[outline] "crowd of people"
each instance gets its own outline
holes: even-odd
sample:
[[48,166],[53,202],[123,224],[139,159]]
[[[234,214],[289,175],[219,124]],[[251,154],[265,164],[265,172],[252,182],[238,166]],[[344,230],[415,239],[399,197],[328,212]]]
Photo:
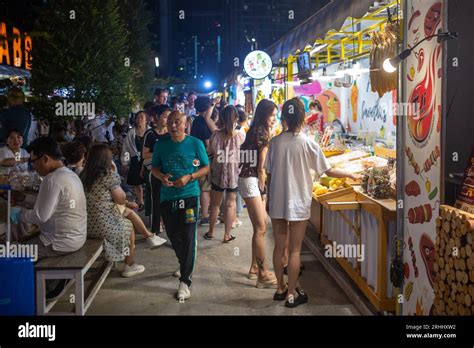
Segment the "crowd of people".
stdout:
[[[325,173],[333,177],[352,177],[347,173],[331,169],[318,144],[302,132],[306,120],[303,102],[296,98],[286,101],[281,110],[282,133],[275,132],[279,107],[273,102],[264,98],[257,106],[251,122],[243,107],[227,105],[221,100],[191,93],[169,99],[169,91],[158,88],[153,102],[146,103],[143,109],[124,121],[112,118],[100,109],[94,119],[70,121],[54,134],[41,134],[31,137],[31,116],[21,103],[24,98],[17,89],[9,94],[10,107],[2,112],[2,133],[6,146],[0,149],[0,166],[8,172],[33,169],[43,178],[34,208],[15,207],[10,210],[13,223],[23,222],[39,225],[40,235],[27,242],[38,245],[39,259],[75,252],[83,246],[87,238],[103,239],[106,259],[126,263],[121,276],[132,277],[145,271],[145,267],[135,262],[135,234],[142,235],[152,250],[166,243],[165,232],[170,241],[180,265],[173,275],[180,278],[176,299],[190,299],[198,243],[197,226],[208,226],[203,242],[217,238],[215,224],[224,223],[223,243],[232,243],[239,235],[233,231],[243,224],[238,218],[246,206],[253,230],[248,278],[256,281],[256,288],[275,288],[274,301],[285,301],[285,306],[291,308],[307,302],[309,298],[297,284],[301,270],[300,251],[310,213],[313,171],[318,175]],[[275,244],[272,261],[266,258],[266,235],[268,215],[271,220]],[[49,299],[57,298],[65,287],[67,281],[51,281],[47,283]],[[150,220],[148,229],[140,216],[142,211]]]

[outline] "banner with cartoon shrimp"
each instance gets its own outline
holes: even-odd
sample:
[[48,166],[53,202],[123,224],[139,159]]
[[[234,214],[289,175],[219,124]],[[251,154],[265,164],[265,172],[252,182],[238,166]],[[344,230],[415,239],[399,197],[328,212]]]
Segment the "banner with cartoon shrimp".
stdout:
[[[406,89],[402,101],[417,106],[409,109],[404,127],[405,139],[404,158],[405,162],[404,213],[404,282],[402,311],[404,315],[432,315],[434,295],[433,287],[437,277],[433,271],[434,255],[434,242],[436,238],[435,218],[439,215],[441,175],[441,124],[443,71],[442,72],[443,44],[433,37],[420,44],[407,59],[404,80]],[[444,8],[444,1],[430,0],[408,0],[405,27],[408,47],[412,47],[425,38],[437,33],[438,29],[443,28]]]

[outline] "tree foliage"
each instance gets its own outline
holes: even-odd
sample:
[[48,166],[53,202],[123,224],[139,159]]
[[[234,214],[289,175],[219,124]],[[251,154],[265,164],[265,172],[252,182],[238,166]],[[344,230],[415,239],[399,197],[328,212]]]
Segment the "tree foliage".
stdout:
[[120,116],[128,114],[132,106],[147,98],[149,81],[154,77],[147,71],[151,53],[149,47],[147,26],[150,18],[142,0],[51,0],[43,7],[35,24],[35,30],[43,33],[33,44],[32,88],[34,97],[35,114],[41,118],[55,119],[54,104],[59,100],[67,99],[72,102],[93,102],[96,110],[103,109],[112,114]]

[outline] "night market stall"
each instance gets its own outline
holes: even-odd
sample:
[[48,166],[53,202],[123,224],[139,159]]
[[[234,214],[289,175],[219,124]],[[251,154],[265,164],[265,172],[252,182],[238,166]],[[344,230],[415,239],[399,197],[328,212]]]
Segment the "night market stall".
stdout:
[[[252,79],[252,107],[262,98],[272,99],[279,107],[287,100],[297,96],[303,101],[308,112],[306,132],[318,141],[332,167],[363,175],[360,182],[323,177],[314,179],[311,232],[307,233],[306,242],[329,271],[334,258],[353,285],[360,289],[372,306],[358,308],[408,315],[473,314],[474,277],[472,251],[474,216],[460,210],[472,211],[472,170],[466,170],[465,179],[457,182],[458,209],[444,204],[454,200],[446,201],[445,182],[444,166],[447,161],[444,146],[448,132],[446,125],[447,41],[457,37],[456,33],[448,31],[448,1],[379,1],[333,1],[266,50],[272,58],[273,68],[270,74],[260,79]],[[460,148],[465,164],[470,153],[469,143]],[[356,293],[348,290],[351,298],[358,303]],[[458,251],[462,261],[457,259],[453,250]],[[343,288],[349,289],[343,281],[338,281]]]

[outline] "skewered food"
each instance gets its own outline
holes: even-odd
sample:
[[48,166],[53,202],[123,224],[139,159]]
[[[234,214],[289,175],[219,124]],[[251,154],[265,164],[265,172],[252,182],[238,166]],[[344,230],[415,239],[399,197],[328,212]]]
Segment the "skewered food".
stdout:
[[433,210],[430,204],[425,204],[414,208],[410,208],[408,211],[408,219],[411,224],[421,224],[430,222],[432,217],[432,210]]
[[437,161],[440,157],[440,150],[438,146],[436,146],[434,150],[431,153],[429,158],[425,161],[424,166],[424,171],[427,172],[431,169],[432,166],[437,164]]
[[405,151],[410,165],[413,167],[416,174],[419,175],[421,171],[419,165],[414,158],[414,156],[410,148],[408,146]]

